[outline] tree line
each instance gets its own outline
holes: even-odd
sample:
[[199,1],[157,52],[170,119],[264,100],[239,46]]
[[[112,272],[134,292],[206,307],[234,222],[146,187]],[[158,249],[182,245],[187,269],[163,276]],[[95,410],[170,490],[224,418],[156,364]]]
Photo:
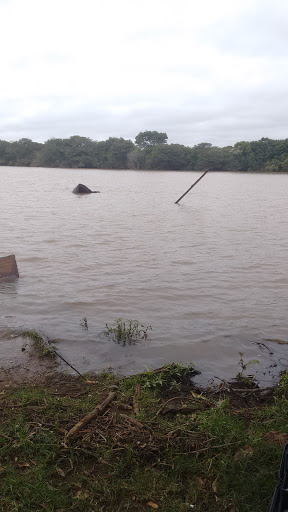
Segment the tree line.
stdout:
[[288,172],[288,139],[276,140],[263,137],[258,141],[248,142],[244,141],[238,142],[233,146],[219,147],[206,142],[191,147],[178,144],[167,144],[168,134],[155,131],[145,131],[138,134],[135,138],[135,142],[121,138],[111,137],[104,141],[95,141],[89,138],[78,136],[72,136],[66,139],[52,138],[43,143],[36,143],[26,137],[14,142],[0,141],[0,166],[18,166],[72,168],[131,169],[178,170],[203,170],[208,168],[213,171],[249,171]]

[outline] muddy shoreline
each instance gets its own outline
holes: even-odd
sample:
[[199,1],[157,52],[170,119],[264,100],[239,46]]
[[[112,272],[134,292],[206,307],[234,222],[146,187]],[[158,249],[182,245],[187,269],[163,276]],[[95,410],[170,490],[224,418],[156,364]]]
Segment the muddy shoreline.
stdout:
[[[63,358],[60,352],[46,336],[35,331],[14,331],[8,330],[1,333],[0,340],[0,385],[41,384],[48,378],[54,375],[68,375],[81,377],[98,374],[100,372],[79,372],[76,367],[71,365],[69,360]],[[285,368],[270,361],[266,351],[270,349],[264,344],[259,344],[264,352],[266,359],[260,360],[249,360],[239,353],[239,360],[236,373],[230,378],[226,378],[222,375],[218,375],[208,379],[204,372],[199,371],[198,375],[194,378],[195,384],[202,388],[217,386],[222,382],[229,382],[238,376],[245,378],[251,379],[261,387],[274,387],[278,382]],[[114,368],[107,368],[102,371],[107,371],[122,377],[125,376]],[[197,371],[197,359],[193,364]],[[274,340],[281,344],[281,340]],[[156,369],[150,368],[152,371]]]

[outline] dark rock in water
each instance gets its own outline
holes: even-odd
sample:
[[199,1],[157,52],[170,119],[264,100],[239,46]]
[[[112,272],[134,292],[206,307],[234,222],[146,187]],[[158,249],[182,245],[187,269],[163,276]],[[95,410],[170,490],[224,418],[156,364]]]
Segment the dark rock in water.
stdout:
[[89,188],[82,184],[79,184],[74,188],[73,193],[76,194],[84,194],[97,193],[100,191],[91,191]]
[[15,255],[11,255],[9,256],[0,258],[0,280],[4,278],[16,277],[20,277],[19,276]]

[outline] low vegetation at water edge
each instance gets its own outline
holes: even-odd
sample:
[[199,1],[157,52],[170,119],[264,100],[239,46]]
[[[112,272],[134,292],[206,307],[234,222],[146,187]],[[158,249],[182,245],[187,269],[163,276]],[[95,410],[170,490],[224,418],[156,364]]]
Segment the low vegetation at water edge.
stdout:
[[198,390],[191,379],[195,371],[192,365],[186,366],[173,364],[157,370],[122,379],[108,372],[86,380],[56,374],[41,384],[9,388],[2,385],[0,392],[1,422],[0,433],[0,464],[1,482],[0,509],[6,512],[26,511],[77,512],[107,511],[112,512],[161,510],[167,512],[197,511],[262,512],[267,511],[276,484],[282,449],[288,438],[288,376],[284,374],[275,389],[245,388],[244,383],[230,384],[223,382],[216,389]]

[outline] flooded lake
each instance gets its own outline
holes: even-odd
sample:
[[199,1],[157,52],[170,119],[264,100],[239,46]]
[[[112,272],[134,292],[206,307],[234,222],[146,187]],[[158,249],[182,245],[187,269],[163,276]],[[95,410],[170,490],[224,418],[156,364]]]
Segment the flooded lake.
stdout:
[[[239,352],[243,352],[245,361],[261,359],[262,369],[277,363],[277,372],[288,365],[287,345],[268,340],[288,341],[288,250],[287,228],[288,220],[288,175],[210,173],[177,205],[173,204],[201,174],[192,172],[135,171],[13,168],[1,167],[0,256],[16,254],[20,279],[12,283],[0,283],[0,332],[24,328],[40,330],[53,340],[59,352],[80,371],[97,371],[109,367],[126,374],[157,367],[170,362],[194,362],[207,378],[233,376],[238,370]],[[123,347],[98,334],[118,317],[137,320],[152,327],[148,339],[133,346]],[[71,192],[79,182],[100,193],[78,197]],[[85,316],[88,323],[88,331],[79,325]],[[263,372],[269,381],[269,368]],[[260,371],[257,364],[250,372]]]

